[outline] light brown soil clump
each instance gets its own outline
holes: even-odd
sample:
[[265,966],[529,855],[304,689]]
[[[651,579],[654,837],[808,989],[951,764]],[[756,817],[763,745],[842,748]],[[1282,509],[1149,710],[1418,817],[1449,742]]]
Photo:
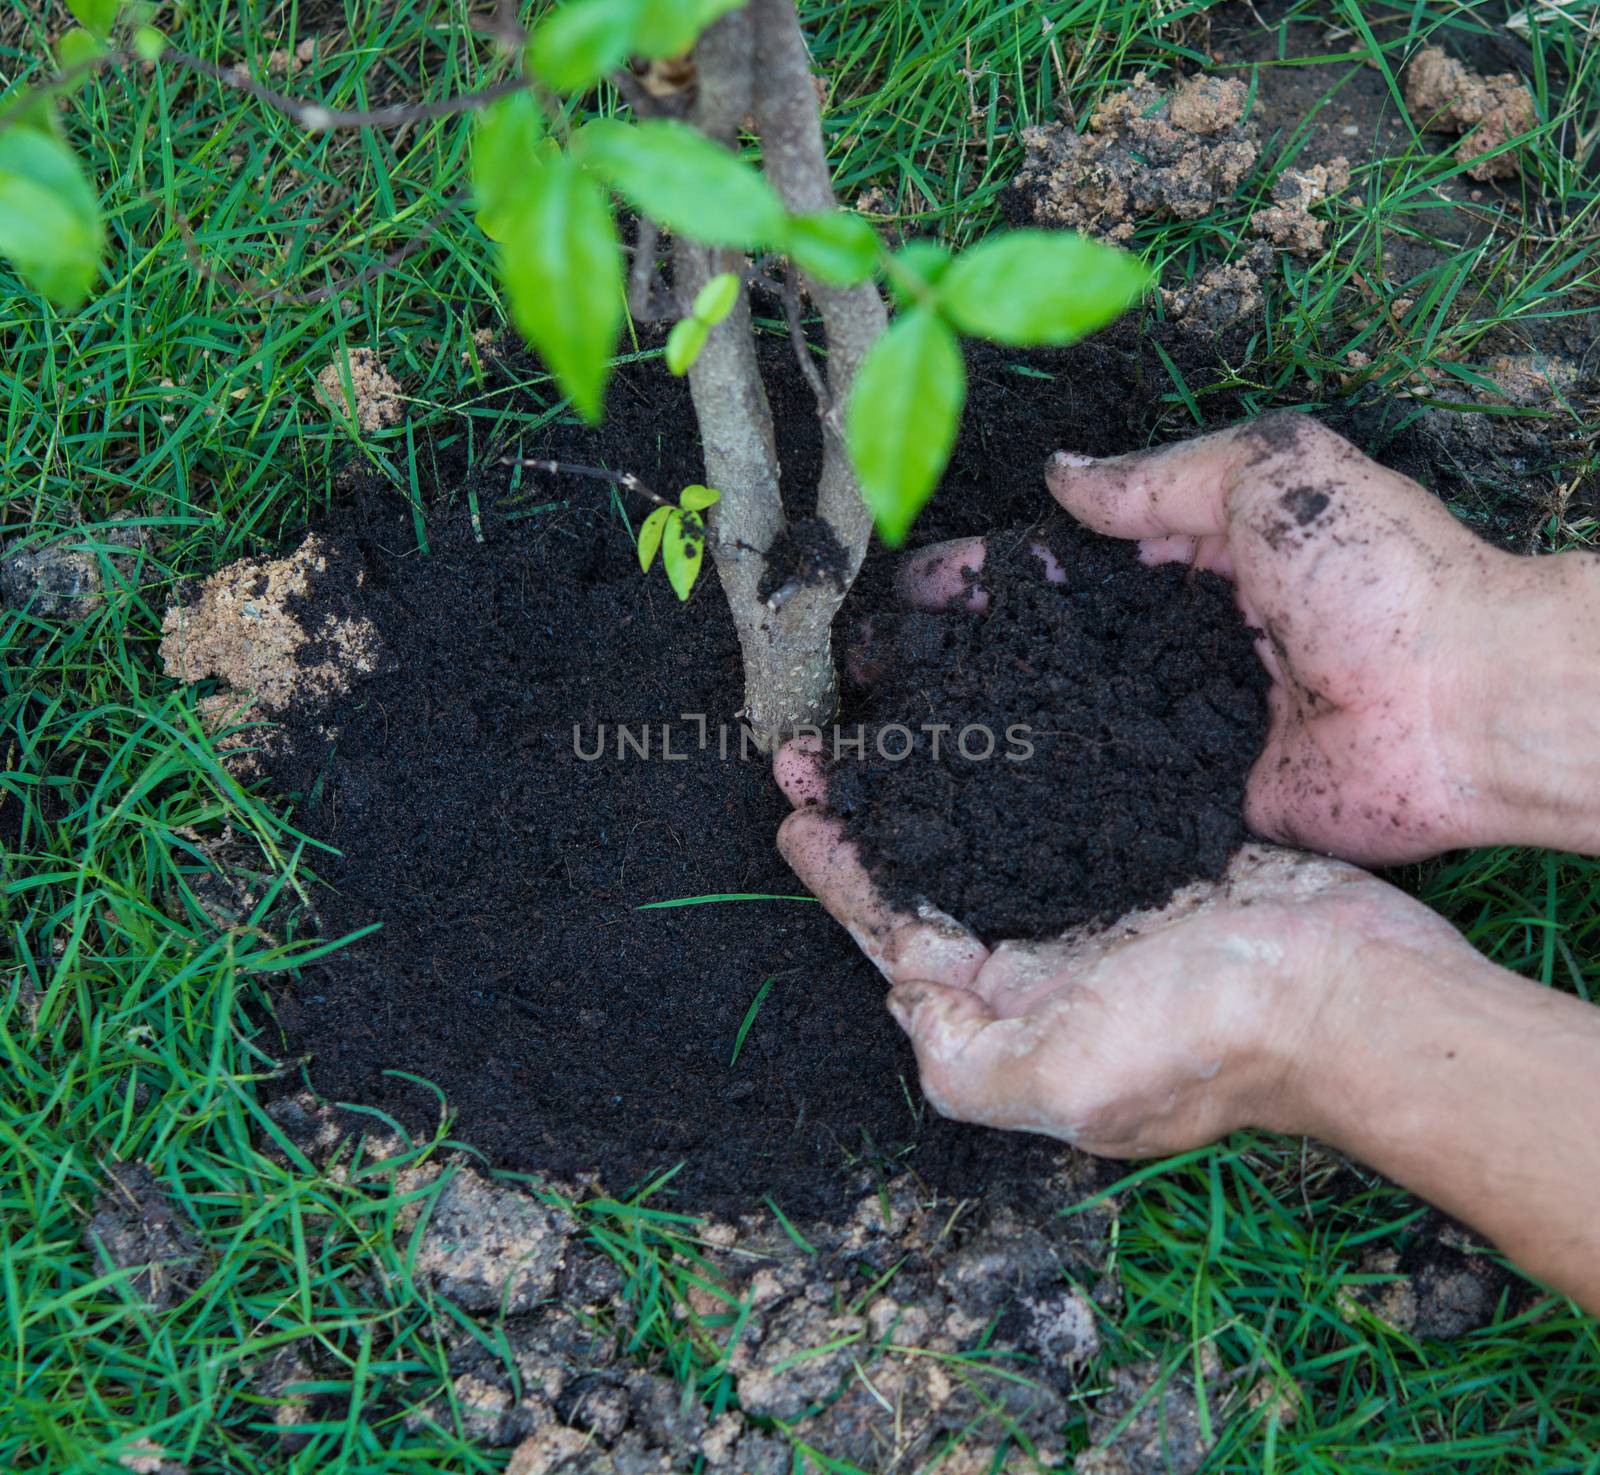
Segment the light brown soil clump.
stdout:
[[1320,254],[1325,244],[1327,222],[1311,214],[1312,208],[1351,185],[1351,172],[1347,158],[1339,156],[1326,162],[1303,169],[1285,169],[1273,183],[1273,205],[1254,214],[1251,220],[1251,231],[1287,251],[1303,257]]
[[[216,571],[203,582],[196,597],[166,610],[159,650],[166,675],[190,684],[217,677],[220,688],[197,701],[196,710],[232,772],[248,778],[260,769],[254,749],[271,740],[249,725],[283,717],[292,710],[314,712],[360,677],[381,669],[390,658],[374,625],[359,611],[358,592],[364,576],[354,551],[313,534],[293,553],[279,560],[241,560]],[[314,588],[321,599],[315,615],[307,598]]]
[[[1570,359],[1553,355],[1531,353],[1527,354],[1497,354],[1484,363],[1482,371],[1485,377],[1493,381],[1505,401],[1518,406],[1535,406],[1564,398],[1575,388],[1580,377],[1579,366]],[[1480,397],[1493,399],[1494,395],[1485,392]]]
[[368,347],[349,350],[349,395],[345,389],[343,357],[336,357],[317,376],[318,395],[335,413],[348,414],[352,411],[361,431],[371,432],[398,425],[404,421],[403,388],[384,365],[376,352]]
[[[241,560],[208,576],[194,601],[167,609],[160,652],[166,674],[190,684],[215,676],[226,688],[203,703],[221,716],[242,708],[248,694],[261,714],[278,715],[299,704],[313,704],[348,689],[352,676],[377,670],[384,652],[374,625],[353,610],[338,614],[326,610],[316,628],[308,628],[299,604],[341,561],[330,544],[313,534],[290,556],[273,561]],[[348,577],[355,586],[362,580],[359,571]]]
[[1473,178],[1483,181],[1514,176],[1519,168],[1518,151],[1512,150],[1487,159],[1483,156],[1513,137],[1529,132],[1537,122],[1534,101],[1525,81],[1513,71],[1484,78],[1436,47],[1427,47],[1414,58],[1405,72],[1406,104],[1418,126],[1469,135],[1456,146],[1456,157],[1464,163],[1475,160],[1465,171]]
[[1264,310],[1263,278],[1273,269],[1274,253],[1265,242],[1257,242],[1244,257],[1236,261],[1211,263],[1197,276],[1161,293],[1163,304],[1169,317],[1197,329],[1219,331],[1260,317]]
[[1022,212],[1038,224],[1074,228],[1117,242],[1129,240],[1138,221],[1147,218],[1197,219],[1234,194],[1254,167],[1259,153],[1254,128],[1243,121],[1248,92],[1242,81],[1199,76],[1181,83],[1168,98],[1141,71],[1127,90],[1107,99],[1090,118],[1087,132],[1080,134],[1066,123],[1024,130],[1027,158],[1012,187]]

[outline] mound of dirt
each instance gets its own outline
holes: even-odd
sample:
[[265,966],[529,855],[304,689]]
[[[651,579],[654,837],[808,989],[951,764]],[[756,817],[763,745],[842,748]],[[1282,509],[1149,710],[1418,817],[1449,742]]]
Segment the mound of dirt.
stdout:
[[[291,608],[304,630],[358,613],[393,659],[303,716],[296,710],[263,758],[276,790],[300,797],[296,823],[337,852],[318,857],[317,930],[326,937],[381,927],[315,965],[276,1001],[281,1057],[306,1059],[310,1084],[329,1097],[379,1107],[424,1132],[438,1120],[439,1099],[406,1074],[437,1083],[455,1115],[453,1131],[501,1165],[577,1182],[594,1173],[617,1194],[683,1162],[670,1190],[692,1208],[747,1207],[769,1192],[789,1213],[825,1213],[842,1201],[850,1164],[910,1168],[937,1190],[958,1195],[1038,1182],[1067,1151],[1049,1142],[945,1123],[924,1106],[911,1054],[883,1006],[883,983],[844,933],[810,900],[733,901],[640,910],[644,904],[732,892],[794,896],[800,889],[773,844],[787,807],[761,758],[739,756],[740,657],[713,573],[683,607],[663,580],[641,578],[628,533],[589,480],[539,477],[513,491],[508,469],[464,440],[432,448],[442,490],[476,489],[479,519],[463,505],[433,508],[423,555],[407,502],[381,487],[358,491],[318,540],[341,555]],[[972,414],[951,475],[964,489],[931,519],[929,531],[975,531],[1043,509],[1042,457],[1065,438],[1093,449],[1128,443],[1118,425],[1156,408],[1123,392],[1137,365],[1102,345],[1108,372],[1050,384],[1017,376],[998,353],[973,361]],[[552,426],[527,453],[634,470],[654,487],[685,486],[703,474],[682,386],[643,366],[625,372],[604,427]],[[768,345],[768,375],[778,407],[787,481],[814,484],[822,450],[813,400],[785,344]]]
[[[359,610],[362,574],[342,546],[311,534],[287,557],[269,560],[243,559],[216,571],[165,613],[159,650],[165,674],[191,684],[215,677],[219,685],[198,703],[198,714],[209,731],[221,734],[218,746],[240,778],[261,773],[258,744],[278,741],[261,722],[294,711],[302,721],[391,659],[377,631]],[[312,612],[306,598],[314,582],[319,606]]]
[[[883,983],[840,930],[810,901],[725,902],[639,911],[643,903],[713,894],[797,892],[772,842],[786,808],[763,763],[719,752],[716,736],[740,706],[740,659],[713,574],[683,607],[661,579],[641,579],[628,533],[590,479],[523,478],[463,427],[438,435],[419,458],[430,506],[424,554],[408,500],[377,483],[356,486],[316,537],[324,556],[283,604],[299,633],[284,642],[306,690],[320,686],[330,627],[363,629],[374,657],[314,700],[290,702],[274,741],[255,745],[268,786],[299,801],[296,824],[335,852],[316,852],[315,931],[330,938],[381,925],[283,987],[265,1043],[328,1097],[383,1108],[417,1131],[434,1130],[440,1099],[408,1075],[442,1088],[456,1133],[497,1165],[574,1181],[594,1172],[615,1193],[683,1162],[669,1189],[691,1208],[745,1207],[769,1192],[791,1213],[832,1213],[852,1163],[909,1169],[953,1196],[1034,1183],[1064,1156],[1054,1143],[949,1124],[927,1113],[909,1050],[882,1006]],[[1219,422],[1242,412],[1218,357],[1220,337],[1146,319],[1120,324],[1071,350],[970,350],[968,411],[942,492],[919,519],[918,540],[988,533],[1043,513],[1042,458],[1060,446],[1103,457],[1185,433],[1160,353],[1165,351]],[[686,486],[703,476],[686,387],[643,363],[621,369],[605,426],[548,425],[523,453],[630,470],[658,488]],[[760,340],[789,486],[816,485],[822,446],[812,395],[785,342]],[[236,630],[249,625],[257,650],[240,663],[186,659],[183,672],[260,685],[265,646],[256,585],[221,579]],[[1435,479],[1451,460],[1409,420],[1397,436],[1383,424],[1346,426],[1401,467]],[[492,392],[519,396],[533,366],[516,349],[494,357]],[[859,609],[884,600],[891,562],[872,559],[851,601]],[[1207,601],[1209,585],[1167,573],[1179,601]],[[637,737],[649,725],[649,760],[617,748],[619,724]],[[1098,545],[1107,573],[1128,569],[1126,549]],[[757,995],[762,996],[735,1062],[734,1043]],[[794,549],[795,577],[818,561]]]
[[[225,691],[241,701],[247,692],[259,708],[269,714],[306,709],[348,689],[354,677],[375,671],[384,658],[383,644],[369,621],[350,609],[359,596],[361,576],[339,549],[313,533],[289,556],[271,561],[242,560],[207,576],[192,599],[167,609],[159,652],[167,675],[189,683],[216,676]],[[315,617],[307,618],[305,601],[314,580],[323,604]]]
[[374,349],[356,348],[348,351],[349,388],[346,392],[344,356],[337,356],[320,371],[316,381],[318,398],[334,413],[344,416],[353,415],[360,429],[368,433],[401,424],[405,416],[403,389]]
[[1312,208],[1350,185],[1351,173],[1348,158],[1338,156],[1323,164],[1312,165],[1304,169],[1285,169],[1272,184],[1273,205],[1254,213],[1251,219],[1251,231],[1294,255],[1305,257],[1321,253],[1325,243],[1327,222],[1312,214]]
[[1161,297],[1168,317],[1199,331],[1218,331],[1254,321],[1261,316],[1265,306],[1264,277],[1272,270],[1273,252],[1265,242],[1257,242],[1241,261],[1211,263],[1198,275],[1172,288],[1161,288]]
[[1265,739],[1267,678],[1224,580],[1175,565],[1145,568],[1129,544],[1105,540],[1058,516],[1036,538],[1065,575],[1064,583],[1047,580],[1033,539],[993,539],[983,578],[988,609],[908,614],[884,632],[880,618],[868,664],[882,672],[866,699],[871,725],[862,757],[843,755],[829,767],[828,799],[887,898],[908,910],[929,899],[989,941],[1054,935],[1071,926],[1114,920],[1134,908],[1159,906],[1188,881],[1218,878],[1245,836],[1243,786]]
[[1511,150],[1489,158],[1482,157],[1514,137],[1531,131],[1538,121],[1533,98],[1525,80],[1513,72],[1483,77],[1435,46],[1424,48],[1411,62],[1405,74],[1405,96],[1408,109],[1419,126],[1468,135],[1457,145],[1456,156],[1462,162],[1472,161],[1465,171],[1473,178],[1484,181],[1515,176],[1519,167],[1518,151]]
[[1145,218],[1197,219],[1234,194],[1253,169],[1259,153],[1255,130],[1243,120],[1249,91],[1241,81],[1200,76],[1179,83],[1170,96],[1157,89],[1141,71],[1128,89],[1105,100],[1090,117],[1087,131],[1081,134],[1069,123],[1027,128],[1023,135],[1028,156],[1013,182],[1008,201],[1010,213],[1039,224],[1075,228],[1119,243],[1130,239],[1138,221]]

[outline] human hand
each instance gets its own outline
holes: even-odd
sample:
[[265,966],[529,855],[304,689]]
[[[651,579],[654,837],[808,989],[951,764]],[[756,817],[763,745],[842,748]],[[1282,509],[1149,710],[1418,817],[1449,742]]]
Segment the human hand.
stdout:
[[1110,928],[1084,929],[1047,942],[1002,942],[992,949],[930,904],[914,916],[893,911],[878,897],[839,821],[820,810],[825,774],[805,739],[781,749],[774,771],[796,809],[780,828],[778,846],[797,875],[853,937],[891,985],[889,1008],[914,1043],[925,1096],[940,1114],[970,1122],[1049,1135],[1107,1157],[1143,1157],[1188,1149],[1250,1124],[1296,1131],[1311,1112],[1308,1061],[1318,1053],[1319,1019],[1360,971],[1359,957],[1368,949],[1394,945],[1409,953],[1476,958],[1454,929],[1412,898],[1350,865],[1260,844],[1242,848],[1221,882],[1190,885],[1159,910],[1131,914]]
[[[1600,611],[1600,561],[1587,554],[1522,559],[1484,544],[1419,484],[1376,463],[1305,415],[1278,414],[1152,452],[1095,461],[1058,452],[1045,471],[1049,489],[1070,514],[1102,533],[1136,540],[1146,563],[1182,560],[1232,579],[1271,678],[1269,740],[1249,779],[1246,819],[1260,835],[1374,864],[1418,859],[1456,846],[1514,841],[1600,849],[1600,687],[1587,646]],[[905,592],[920,603],[941,604],[962,591],[962,570],[980,570],[985,552],[980,540],[923,549],[906,571]]]

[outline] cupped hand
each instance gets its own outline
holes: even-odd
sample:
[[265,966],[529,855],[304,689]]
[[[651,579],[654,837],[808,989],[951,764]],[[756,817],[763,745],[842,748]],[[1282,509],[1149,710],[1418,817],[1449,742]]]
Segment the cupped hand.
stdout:
[[839,821],[822,810],[826,776],[804,739],[781,749],[774,771],[795,809],[780,828],[778,846],[799,878],[849,932],[891,985],[889,1008],[913,1041],[925,1095],[940,1114],[969,1122],[1048,1135],[1107,1157],[1144,1157],[1188,1149],[1247,1125],[1294,1130],[1307,1110],[1298,1097],[1305,1064],[1315,1049],[1318,1016],[1358,972],[1364,949],[1395,945],[1422,954],[1470,950],[1455,931],[1421,904],[1349,864],[1260,844],[1241,849],[1221,882],[1190,885],[1159,910],[1131,914],[1110,928],[1080,930],[1048,942],[1002,942],[991,949],[930,903],[913,915],[891,909],[878,897]]
[[[1259,650],[1272,679],[1269,737],[1247,790],[1247,820],[1259,835],[1369,863],[1396,863],[1495,838],[1485,795],[1487,688],[1507,663],[1496,656],[1514,626],[1530,562],[1486,546],[1418,483],[1378,465],[1314,419],[1282,413],[1158,450],[1097,461],[1058,452],[1046,469],[1047,486],[1066,511],[1098,532],[1138,540],[1140,556],[1149,564],[1179,560],[1233,580],[1243,616],[1260,633]],[[923,550],[906,567],[902,591],[914,601],[935,606],[961,596],[981,606],[982,594],[966,593],[985,556],[981,542],[967,540]]]

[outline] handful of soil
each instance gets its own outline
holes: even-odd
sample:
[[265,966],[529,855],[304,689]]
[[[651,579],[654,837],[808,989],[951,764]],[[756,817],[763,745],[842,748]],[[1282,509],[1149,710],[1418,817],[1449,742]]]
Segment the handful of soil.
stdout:
[[[1050,937],[1072,926],[1112,921],[1132,909],[1161,905],[1184,883],[1219,877],[1247,834],[1243,818],[1244,784],[1267,736],[1267,679],[1226,580],[1179,564],[1144,567],[1132,544],[1103,538],[1060,516],[1031,536],[991,537],[981,582],[990,595],[986,612],[909,613],[876,625],[870,660],[883,673],[864,695],[865,756],[843,753],[829,768],[827,798],[886,900],[908,910],[929,899],[989,942]],[[1066,572],[1065,583],[1049,583],[1034,545],[1046,546]]]

